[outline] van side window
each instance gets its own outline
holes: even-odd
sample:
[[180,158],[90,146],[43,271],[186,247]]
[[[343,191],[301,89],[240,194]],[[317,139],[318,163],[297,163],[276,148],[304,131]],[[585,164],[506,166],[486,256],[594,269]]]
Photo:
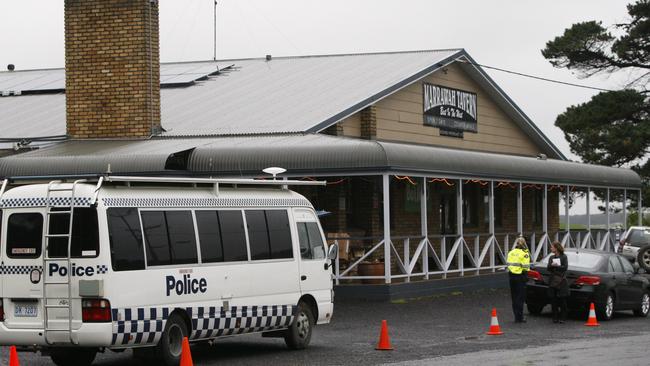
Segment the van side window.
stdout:
[[179,264],[189,264],[198,262],[197,255],[194,228],[191,211],[141,211],[147,254],[147,264],[151,266]]
[[[72,233],[71,254],[71,258],[92,257],[96,257],[99,252],[99,233],[97,215],[97,210],[93,207],[82,207],[74,209],[74,213]],[[54,237],[48,239],[48,257],[53,258],[67,257],[68,237]],[[67,234],[69,229],[69,221],[70,215],[66,213],[50,215],[49,226],[49,234]],[[70,208],[65,208],[61,210],[67,210]]]
[[297,225],[300,245],[301,257],[303,259],[325,259],[325,253],[324,244],[317,223],[313,222],[298,222]]
[[293,258],[293,247],[287,211],[283,210],[267,210],[265,211],[268,227],[269,239],[271,251],[271,256],[273,259],[286,258]]
[[225,210],[221,211],[195,211],[201,248],[202,263],[242,261],[247,261],[248,259],[245,234],[242,215],[242,211]]
[[6,244],[8,257],[13,258],[37,258],[41,255],[43,243],[43,216],[39,213],[14,213],[9,216],[7,226],[7,235]]
[[255,260],[272,259],[293,258],[293,254],[290,230],[287,211],[283,210],[246,210],[246,218],[248,227],[249,241],[251,253],[251,259]]
[[270,259],[271,257],[268,234],[268,230],[264,210],[245,210],[248,229],[249,242],[251,255],[251,260],[259,260]]
[[145,269],[144,253],[142,242],[142,236],[138,212],[136,208],[120,208],[116,207],[107,209],[108,228],[110,242],[111,260],[113,271],[123,271]]

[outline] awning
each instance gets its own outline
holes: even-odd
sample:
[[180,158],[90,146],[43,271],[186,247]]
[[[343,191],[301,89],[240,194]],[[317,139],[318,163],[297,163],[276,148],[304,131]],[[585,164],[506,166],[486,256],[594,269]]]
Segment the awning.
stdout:
[[287,169],[290,176],[370,175],[383,173],[460,178],[473,178],[536,183],[562,184],[637,189],[641,187],[641,178],[632,170],[533,157],[526,157],[435,147],[366,140],[315,134],[283,134],[190,139],[153,139],[145,141],[70,141],[36,151],[0,159],[0,176],[31,176],[105,173],[110,163],[111,172],[117,174],[178,174],[196,176],[229,176],[252,177],[260,176],[262,169],[271,166],[279,166]]

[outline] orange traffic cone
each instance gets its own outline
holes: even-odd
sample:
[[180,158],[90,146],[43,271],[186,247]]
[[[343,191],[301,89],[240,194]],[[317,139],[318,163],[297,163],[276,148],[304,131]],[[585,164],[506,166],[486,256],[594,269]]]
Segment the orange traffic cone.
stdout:
[[498,321],[496,308],[492,308],[491,321],[490,327],[489,331],[485,334],[490,335],[500,335],[504,334],[501,330]]
[[180,366],[193,366],[193,363],[190,348],[189,342],[187,337],[184,337],[183,339],[181,356],[180,361]]
[[382,324],[381,328],[379,341],[376,347],[376,350],[393,350],[392,346],[390,343],[390,341],[388,333],[387,321],[386,320],[382,320]]
[[597,320],[595,312],[595,308],[594,303],[591,303],[590,306],[589,316],[587,322],[586,324],[585,322],[585,326],[598,326],[600,325]]
[[11,346],[10,349],[10,355],[9,366],[19,366],[19,360],[17,354],[16,348],[15,346]]

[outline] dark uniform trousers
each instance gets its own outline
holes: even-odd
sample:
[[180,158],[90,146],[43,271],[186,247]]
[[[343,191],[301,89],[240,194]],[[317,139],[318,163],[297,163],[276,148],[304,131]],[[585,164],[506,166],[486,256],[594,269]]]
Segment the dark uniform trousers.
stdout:
[[515,321],[522,321],[524,317],[524,305],[525,301],[526,289],[527,275],[525,271],[520,274],[514,274],[509,271],[509,279],[511,292],[513,312],[515,316]]

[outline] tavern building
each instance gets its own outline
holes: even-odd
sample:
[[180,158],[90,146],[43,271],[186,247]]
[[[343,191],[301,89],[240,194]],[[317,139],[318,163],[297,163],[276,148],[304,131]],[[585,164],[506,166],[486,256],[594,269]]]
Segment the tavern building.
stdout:
[[[446,279],[464,287],[504,281],[498,272],[515,237],[523,234],[528,240],[535,260],[546,254],[551,240],[561,240],[565,245],[611,250],[615,241],[608,227],[578,231],[560,230],[560,206],[568,212],[568,196],[578,193],[626,200],[639,195],[642,180],[630,170],[570,162],[470,56],[464,49],[400,52],[243,59],[159,64],[157,3],[145,0],[133,1],[126,7],[118,0],[99,2],[65,1],[66,33],[66,68],[0,72],[0,177],[102,174],[265,178],[260,170],[274,165],[288,169],[284,177],[328,180],[328,186],[299,189],[323,214],[322,223],[330,242],[339,242],[340,256],[333,271],[341,294],[381,298],[419,296],[450,285],[435,280]],[[125,35],[99,31],[95,17],[100,17],[104,27],[131,27],[140,31]]]

